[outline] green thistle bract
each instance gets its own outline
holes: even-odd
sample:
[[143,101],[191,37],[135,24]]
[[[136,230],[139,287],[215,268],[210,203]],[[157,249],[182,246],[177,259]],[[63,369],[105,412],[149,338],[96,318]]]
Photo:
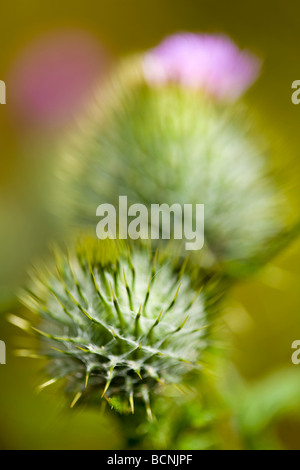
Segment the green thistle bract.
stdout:
[[[140,245],[130,252],[127,245],[121,245],[111,241],[97,241],[88,238],[69,254],[56,254],[56,268],[36,275],[31,289],[22,299],[30,309],[39,312],[41,319],[40,324],[34,330],[41,338],[41,355],[50,358],[48,371],[50,383],[62,378],[66,379],[66,388],[73,406],[78,400],[92,402],[104,396],[115,409],[121,412],[134,411],[134,401],[144,402],[149,416],[151,394],[160,392],[164,384],[176,384],[200,368],[201,354],[207,345],[206,333],[207,319],[204,309],[203,294],[195,292],[191,287],[189,277],[166,260],[159,251],[153,253]],[[24,321],[12,318],[13,322],[24,327]],[[25,329],[30,329],[26,323]]]

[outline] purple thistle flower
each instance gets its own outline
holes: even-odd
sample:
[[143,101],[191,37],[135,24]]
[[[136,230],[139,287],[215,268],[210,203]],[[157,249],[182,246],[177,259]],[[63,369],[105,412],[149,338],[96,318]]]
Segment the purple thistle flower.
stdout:
[[180,33],[168,37],[157,46],[145,54],[143,65],[144,74],[147,82],[151,85],[158,86],[171,83],[175,83],[191,89],[202,90],[219,101],[233,101],[240,97],[252,84],[258,76],[260,68],[260,61],[253,55],[247,51],[241,51],[230,38],[224,35],[217,35],[186,33]]

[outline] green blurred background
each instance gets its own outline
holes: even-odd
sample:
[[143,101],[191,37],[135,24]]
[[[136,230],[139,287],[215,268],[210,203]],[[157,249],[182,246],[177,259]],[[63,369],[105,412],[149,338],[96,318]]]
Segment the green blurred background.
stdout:
[[[300,78],[299,27],[300,4],[296,1],[230,1],[160,0],[142,1],[100,0],[39,2],[35,0],[13,1],[1,5],[0,52],[0,79],[5,81],[7,86],[7,104],[0,106],[0,294],[0,339],[5,341],[7,346],[7,365],[0,366],[0,449],[42,448],[72,448],[111,449],[123,447],[122,437],[114,419],[86,410],[73,412],[66,410],[55,394],[50,392],[38,394],[33,393],[42,364],[37,361],[13,357],[12,350],[18,344],[14,328],[6,324],[5,314],[19,308],[13,294],[25,278],[26,267],[47,245],[47,240],[58,234],[61,228],[53,215],[47,215],[43,203],[47,198],[51,177],[53,155],[63,139],[63,131],[49,133],[28,129],[17,120],[11,105],[13,98],[10,93],[10,72],[26,44],[48,32],[67,29],[87,31],[115,58],[154,46],[165,36],[176,31],[223,32],[232,37],[239,46],[248,48],[263,59],[262,76],[247,96],[247,100],[261,118],[272,144],[274,162],[283,160],[290,183],[289,193],[292,210],[297,212],[300,201],[300,153],[299,136],[300,108],[291,103],[291,83]],[[227,302],[222,322],[232,337],[234,346],[230,355],[245,382],[245,393],[264,383],[267,377],[284,370],[296,377],[293,383],[300,386],[300,368],[291,363],[291,343],[300,337],[300,241],[291,246],[258,275],[236,286]],[[299,403],[293,402],[282,417],[271,420],[268,426],[272,428],[281,446],[288,448],[300,448],[300,428]],[[293,401],[287,391],[286,400]]]

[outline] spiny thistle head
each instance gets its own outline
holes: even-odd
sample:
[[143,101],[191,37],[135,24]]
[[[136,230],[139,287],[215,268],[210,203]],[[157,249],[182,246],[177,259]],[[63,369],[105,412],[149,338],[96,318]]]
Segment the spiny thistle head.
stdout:
[[200,369],[201,354],[207,346],[207,316],[205,312],[203,294],[195,292],[191,287],[189,277],[169,261],[158,250],[153,254],[148,248],[141,246],[128,250],[128,245],[87,239],[68,254],[61,252],[56,255],[56,268],[35,274],[32,287],[22,299],[30,310],[38,312],[40,316],[40,324],[33,327],[26,321],[11,316],[10,321],[40,336],[41,346],[40,355],[49,358],[48,374],[50,379],[46,384],[50,384],[59,379],[65,379],[67,393],[71,395],[72,405],[79,400],[93,403],[103,397],[116,409],[121,412],[134,411],[134,402],[144,403],[150,417],[150,395],[161,392],[164,384],[177,384]]
[[[208,254],[208,264],[214,265],[220,262],[229,269],[237,263],[240,267],[259,256],[284,227],[284,199],[281,192],[276,186],[265,156],[265,145],[252,130],[252,121],[247,119],[245,109],[236,104],[220,103],[201,88],[184,86],[182,80],[167,80],[159,85],[153,85],[144,69],[149,57],[145,56],[126,61],[113,79],[111,89],[101,96],[102,101],[97,111],[97,104],[87,122],[86,132],[81,130],[77,135],[75,145],[66,149],[66,164],[60,176],[64,182],[63,192],[68,199],[66,206],[69,212],[72,206],[75,221],[93,225],[97,224],[96,209],[100,203],[111,203],[118,207],[118,196],[128,195],[128,203],[157,204],[205,204],[205,249]],[[231,74],[239,75],[239,67],[230,67]],[[218,79],[222,83],[222,74],[220,69]],[[152,53],[152,61],[157,57]],[[160,61],[160,68],[165,63]],[[233,52],[231,60],[236,56]],[[184,62],[179,65],[184,68]]]

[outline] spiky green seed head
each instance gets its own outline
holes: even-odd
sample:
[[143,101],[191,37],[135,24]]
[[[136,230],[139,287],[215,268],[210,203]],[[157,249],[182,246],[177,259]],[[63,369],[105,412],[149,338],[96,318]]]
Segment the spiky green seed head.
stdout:
[[158,251],[154,253],[145,247],[139,246],[129,250],[127,245],[87,239],[68,254],[64,252],[57,254],[54,268],[36,272],[31,288],[22,299],[29,308],[39,314],[40,322],[31,329],[27,322],[11,317],[12,322],[27,330],[31,330],[41,338],[40,355],[49,358],[47,385],[64,378],[72,407],[78,400],[92,403],[104,397],[118,412],[134,411],[134,402],[144,402],[149,416],[151,395],[162,392],[165,384],[178,384],[201,368],[200,363],[203,352],[207,346],[207,316],[205,312],[203,294],[197,292],[190,286],[190,278]]
[[119,195],[128,195],[128,204],[141,203],[148,207],[152,204],[205,204],[205,248],[208,266],[220,262],[229,270],[234,264],[242,265],[259,256],[284,227],[284,198],[281,191],[277,188],[266,159],[264,142],[256,134],[243,106],[239,104],[218,104],[202,93],[173,84],[157,87],[147,84],[138,58],[122,65],[113,80],[110,88],[105,90],[99,99],[99,106],[95,103],[91,114],[77,134],[74,143],[65,149],[65,166],[60,175],[64,184],[63,191],[68,213],[72,207],[74,221],[95,226],[97,222],[96,209],[100,203],[110,203],[118,207]]

